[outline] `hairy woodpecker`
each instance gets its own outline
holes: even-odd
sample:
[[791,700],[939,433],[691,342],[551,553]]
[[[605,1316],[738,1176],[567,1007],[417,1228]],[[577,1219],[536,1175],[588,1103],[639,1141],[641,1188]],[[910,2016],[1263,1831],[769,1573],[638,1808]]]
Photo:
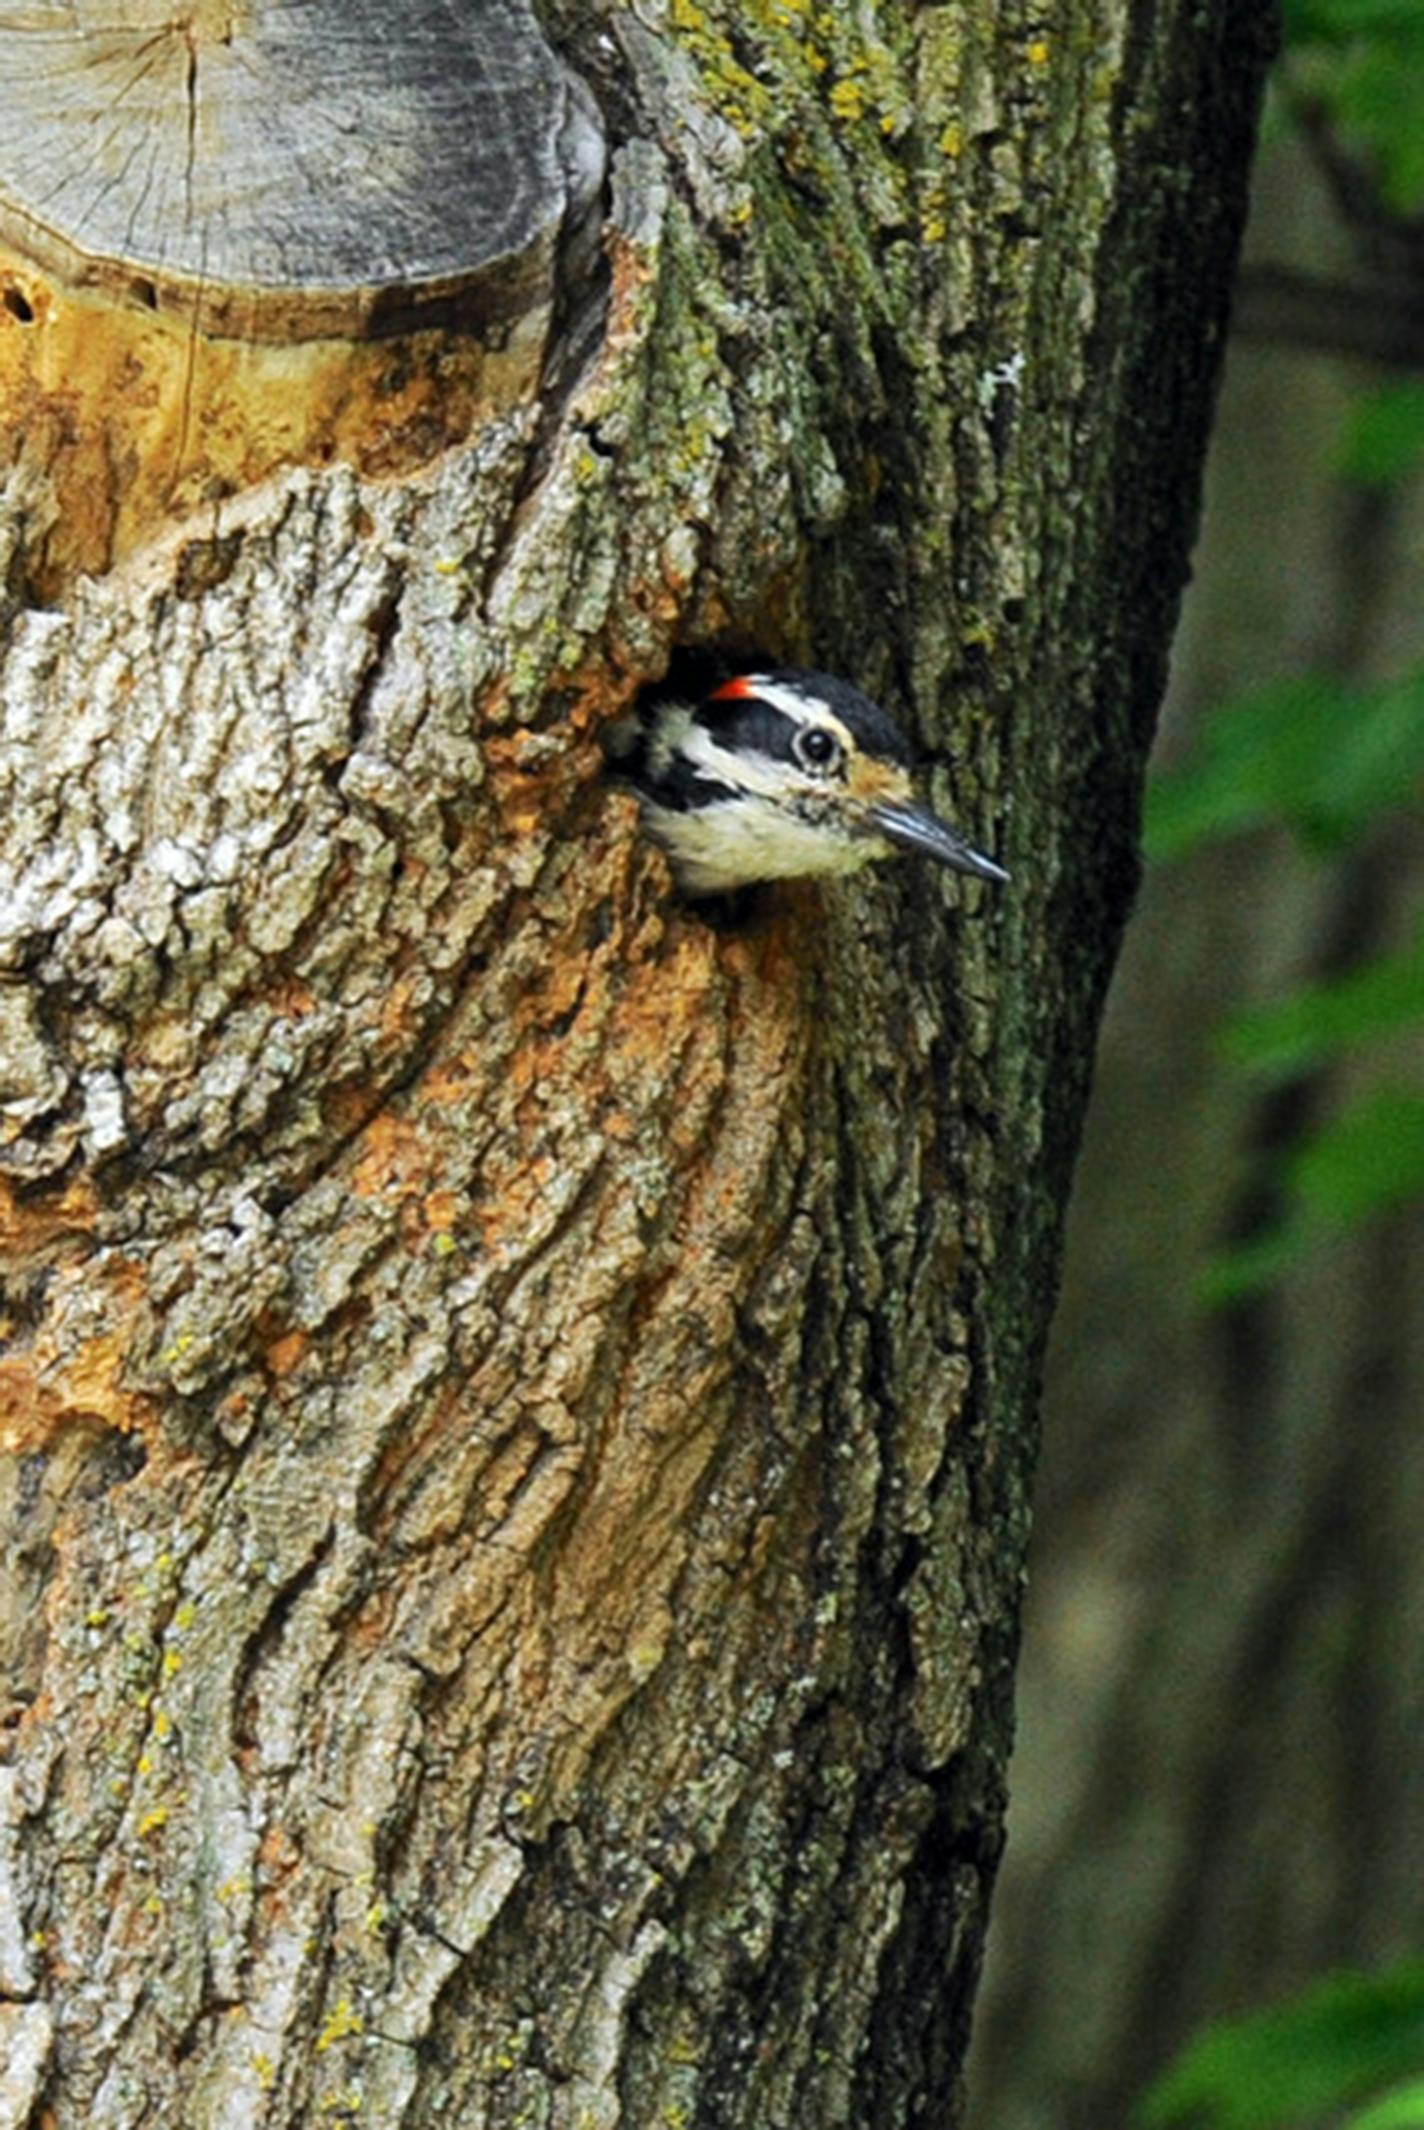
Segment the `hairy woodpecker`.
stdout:
[[1010,876],[914,797],[908,744],[891,718],[857,688],[830,675],[793,669],[776,669],[731,679],[697,703],[656,698],[618,722],[608,739],[613,768],[639,793],[648,829],[667,852],[678,884],[691,897],[721,894],[770,879],[849,872],[906,848],[987,880],[1003,882]]

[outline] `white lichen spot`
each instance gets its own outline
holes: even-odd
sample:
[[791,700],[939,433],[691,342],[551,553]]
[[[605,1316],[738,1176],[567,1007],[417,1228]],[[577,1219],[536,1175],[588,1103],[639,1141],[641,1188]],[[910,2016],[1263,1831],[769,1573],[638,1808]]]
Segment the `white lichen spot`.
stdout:
[[992,411],[999,392],[1006,388],[1016,388],[1020,383],[1024,372],[1026,359],[1021,350],[983,371],[978,381],[977,393],[981,409],[987,413]]
[[124,1143],[127,1133],[122,1087],[116,1074],[106,1069],[100,1069],[85,1075],[81,1083],[84,1114],[84,1136],[88,1150],[94,1155],[112,1151]]

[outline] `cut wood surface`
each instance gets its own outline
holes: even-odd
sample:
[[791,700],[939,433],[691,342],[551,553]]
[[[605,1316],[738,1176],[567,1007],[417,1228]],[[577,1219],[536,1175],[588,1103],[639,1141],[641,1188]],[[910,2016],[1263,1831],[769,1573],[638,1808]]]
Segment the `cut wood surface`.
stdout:
[[577,306],[595,265],[604,137],[594,104],[520,0],[378,0],[245,0],[185,7],[89,4],[0,7],[0,424],[46,497],[45,522],[26,542],[31,595],[55,602],[78,574],[101,575],[161,532],[256,486],[277,467],[342,461],[380,478],[420,465],[538,390],[562,259],[564,301]]
[[525,0],[398,0],[190,0],[56,0],[56,4],[0,7],[0,238],[66,280],[96,283],[141,305],[194,312],[204,331],[291,340],[388,328],[462,296],[469,316],[516,313],[544,276],[573,192],[586,201],[599,173],[598,134],[576,82],[553,54]]

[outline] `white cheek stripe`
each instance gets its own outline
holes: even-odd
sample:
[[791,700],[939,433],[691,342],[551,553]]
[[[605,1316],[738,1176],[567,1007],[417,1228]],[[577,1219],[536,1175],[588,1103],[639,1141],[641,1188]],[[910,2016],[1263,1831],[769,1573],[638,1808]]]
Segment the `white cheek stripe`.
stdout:
[[821,722],[824,718],[833,724],[840,733],[844,729],[823,702],[782,686],[767,677],[751,676],[746,684],[759,698],[803,725]]
[[790,788],[812,790],[822,788],[816,780],[797,770],[795,766],[758,752],[741,752],[722,746],[707,728],[694,724],[682,745],[682,753],[709,776],[735,789],[750,791],[772,799],[785,795]]

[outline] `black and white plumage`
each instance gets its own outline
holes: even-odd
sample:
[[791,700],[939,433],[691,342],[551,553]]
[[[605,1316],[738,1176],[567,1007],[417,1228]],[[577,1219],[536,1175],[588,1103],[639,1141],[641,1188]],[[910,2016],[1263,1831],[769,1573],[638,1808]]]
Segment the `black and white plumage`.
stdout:
[[639,793],[648,829],[668,853],[678,885],[691,897],[727,893],[756,882],[798,876],[851,873],[900,849],[913,850],[983,879],[1005,881],[1009,875],[917,800],[912,786],[908,745],[888,714],[855,687],[833,676],[794,669],[777,669],[732,679],[697,703],[655,699],[615,725],[608,746],[614,769]]

